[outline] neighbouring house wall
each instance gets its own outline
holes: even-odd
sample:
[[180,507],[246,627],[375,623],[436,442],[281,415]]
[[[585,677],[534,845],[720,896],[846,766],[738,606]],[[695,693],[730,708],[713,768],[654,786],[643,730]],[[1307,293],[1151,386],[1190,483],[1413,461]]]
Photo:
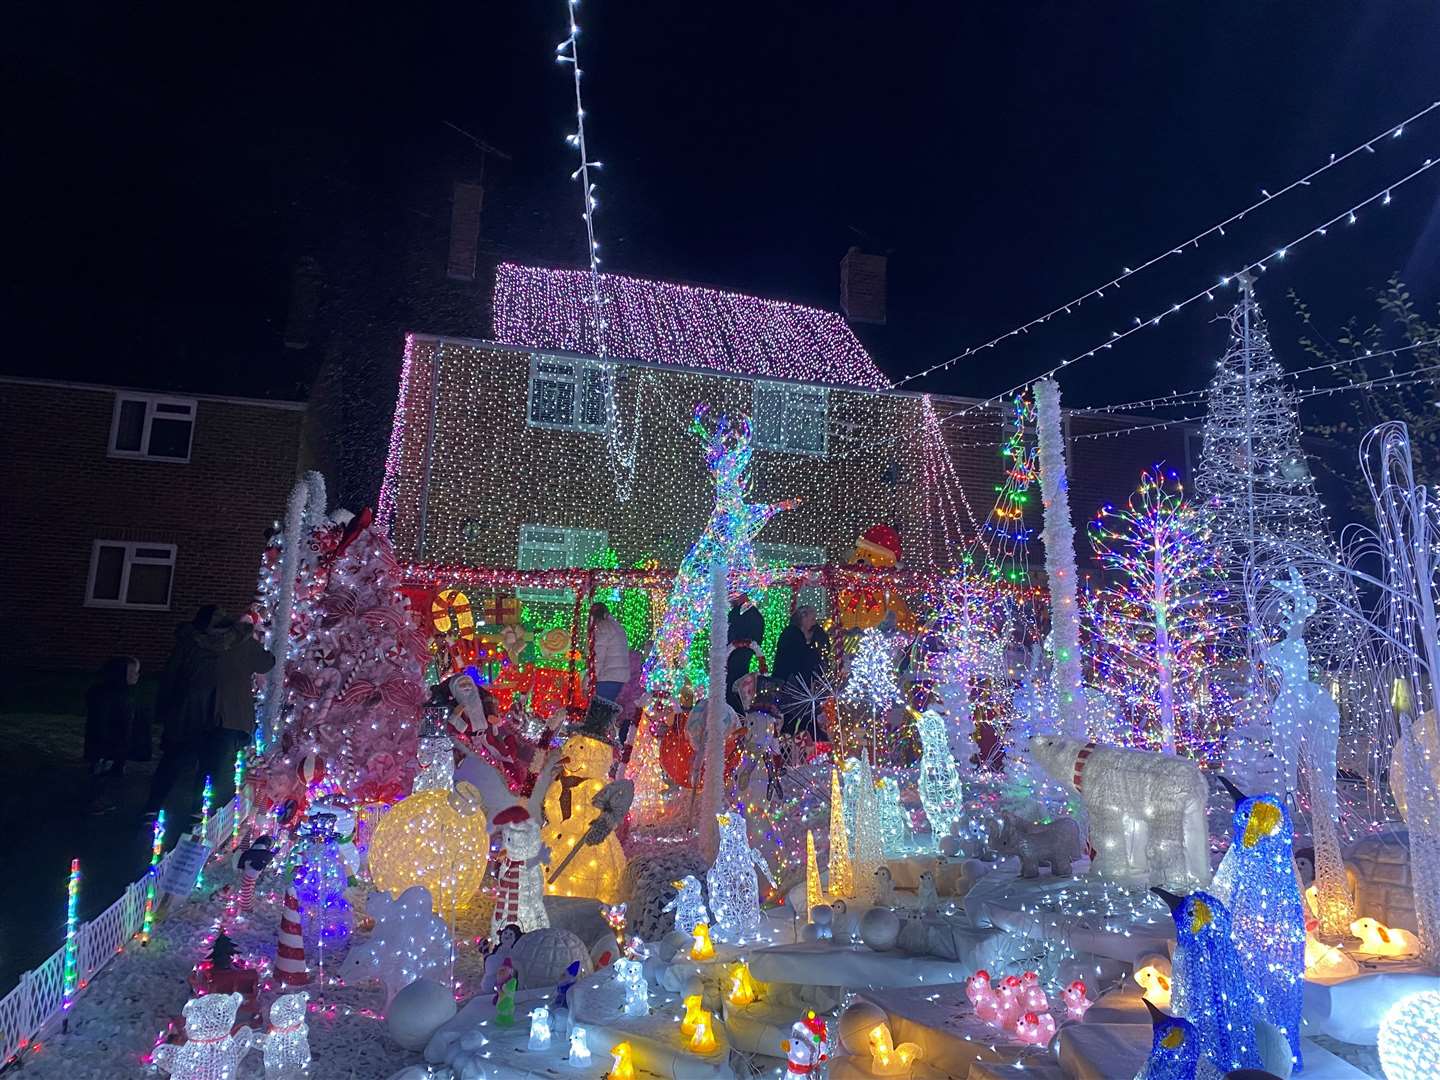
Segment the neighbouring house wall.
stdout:
[[[199,605],[216,602],[232,612],[244,611],[252,601],[266,527],[280,515],[297,472],[303,411],[300,407],[199,398],[189,462],[152,461],[107,456],[116,391],[110,388],[0,381],[0,450],[7,467],[4,503],[10,541],[5,589],[0,590],[0,619],[6,642],[5,664],[50,669],[91,668],[111,654],[135,654],[150,668],[168,655],[176,624],[191,618]],[[169,609],[159,611],[85,606],[93,543],[96,539],[174,544],[177,550]]]

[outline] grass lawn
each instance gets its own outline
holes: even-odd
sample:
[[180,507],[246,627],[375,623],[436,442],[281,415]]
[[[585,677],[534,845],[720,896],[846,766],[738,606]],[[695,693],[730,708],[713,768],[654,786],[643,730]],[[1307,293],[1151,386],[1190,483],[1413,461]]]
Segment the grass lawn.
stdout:
[[[80,919],[89,920],[114,902],[129,883],[139,878],[148,866],[150,837],[140,818],[155,762],[128,762],[122,784],[113,793],[119,809],[99,815],[89,813],[89,773],[83,759],[83,695],[89,676],[49,676],[11,681],[0,714],[0,803],[0,833],[12,854],[0,886],[0,996],[11,990],[23,972],[35,967],[64,942],[66,890],[70,859],[78,857],[81,864]],[[188,812],[188,787],[173,798],[166,814],[173,818]],[[140,698],[144,702],[150,689],[142,684]],[[172,844],[180,829],[171,829]],[[183,776],[179,788],[191,782]]]

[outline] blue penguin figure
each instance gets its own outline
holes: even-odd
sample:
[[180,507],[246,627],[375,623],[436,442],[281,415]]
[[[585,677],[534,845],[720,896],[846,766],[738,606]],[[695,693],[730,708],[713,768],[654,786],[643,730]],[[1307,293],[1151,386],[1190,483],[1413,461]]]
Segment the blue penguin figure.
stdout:
[[1232,842],[1211,885],[1211,891],[1230,911],[1233,938],[1247,979],[1252,988],[1262,1017],[1285,1034],[1296,1072],[1302,1068],[1300,1035],[1305,959],[1305,908],[1293,861],[1293,825],[1282,800],[1270,794],[1247,797],[1225,778],[1220,779],[1236,803],[1232,823]]
[[1183,1018],[1168,1016],[1146,999],[1145,1004],[1151,1016],[1153,1034],[1151,1051],[1145,1065],[1134,1080],[1197,1080],[1201,1055],[1201,1047],[1199,1035],[1193,1024]]
[[1223,904],[1210,893],[1198,891],[1183,898],[1159,888],[1151,889],[1169,904],[1176,925],[1177,943],[1172,972],[1173,1011],[1193,1024],[1199,1035],[1201,1054],[1222,1071],[1261,1067],[1255,1025],[1257,1006],[1233,940],[1230,914]]

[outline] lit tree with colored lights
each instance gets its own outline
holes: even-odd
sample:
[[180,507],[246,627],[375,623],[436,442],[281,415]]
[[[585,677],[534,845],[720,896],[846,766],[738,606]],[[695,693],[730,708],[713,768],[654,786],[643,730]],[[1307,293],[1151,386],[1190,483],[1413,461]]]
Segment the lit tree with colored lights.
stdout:
[[692,640],[712,617],[711,567],[718,564],[732,569],[753,570],[757,567],[752,542],[772,516],[797,504],[793,501],[768,504],[750,503],[745,497],[752,454],[750,422],[743,418],[734,421],[723,415],[710,422],[708,405],[697,404],[690,430],[705,443],[705,462],[715,485],[715,504],[704,530],[682,560],[663,616],[656,630],[652,652],[646,663],[647,685],[652,689],[678,690],[685,677]]
[[368,510],[344,525],[323,530],[315,539],[319,552],[313,613],[301,627],[284,674],[284,700],[278,741],[266,755],[256,773],[266,795],[277,801],[304,793],[298,765],[312,755],[318,760],[317,782],[326,793],[341,793],[363,802],[393,801],[409,794],[418,766],[419,712],[426,693],[422,678],[427,642],[413,620],[409,604],[397,590],[400,570],[387,540],[372,524]]
[[1347,614],[1358,607],[1352,582],[1338,566],[1337,546],[1302,446],[1297,397],[1270,348],[1265,321],[1253,296],[1251,276],[1241,274],[1239,302],[1229,312],[1230,342],[1208,389],[1202,455],[1195,476],[1195,490],[1212,517],[1212,534],[1220,544],[1232,618],[1228,632],[1231,655],[1254,657],[1281,632],[1268,622],[1266,608],[1256,602],[1256,591],[1296,569],[1307,594],[1316,600],[1316,613],[1306,625],[1305,636],[1313,660],[1323,668],[1335,672],[1353,658],[1355,632]]
[[1181,719],[1192,734],[1199,732],[1203,677],[1212,660],[1222,625],[1214,609],[1212,588],[1221,564],[1206,515],[1186,498],[1175,474],[1158,467],[1146,473],[1123,511],[1108,505],[1089,523],[1090,542],[1103,566],[1118,573],[1120,582],[1104,590],[1099,600],[1098,638],[1107,655],[1110,680],[1127,682],[1125,695],[1143,726],[1158,726],[1161,746],[1173,755]]

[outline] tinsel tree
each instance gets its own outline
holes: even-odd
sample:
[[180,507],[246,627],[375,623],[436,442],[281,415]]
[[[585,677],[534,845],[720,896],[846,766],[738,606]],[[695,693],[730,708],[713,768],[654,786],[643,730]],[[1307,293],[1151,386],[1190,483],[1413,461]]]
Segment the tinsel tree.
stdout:
[[1297,569],[1318,609],[1305,630],[1312,658],[1324,669],[1337,672],[1353,659],[1353,625],[1346,614],[1357,607],[1353,583],[1338,565],[1337,546],[1302,446],[1297,397],[1273,351],[1249,275],[1241,274],[1239,300],[1229,313],[1230,342],[1208,389],[1202,453],[1195,477],[1195,492],[1212,517],[1212,535],[1221,546],[1228,604],[1232,609],[1227,638],[1232,656],[1253,656],[1273,635],[1255,595],[1256,588],[1286,577],[1290,567]]
[[1192,739],[1215,736],[1206,730],[1203,685],[1207,668],[1213,664],[1222,624],[1212,593],[1221,564],[1208,516],[1187,499],[1175,473],[1160,467],[1142,473],[1140,484],[1123,511],[1107,504],[1089,524],[1090,542],[1102,565],[1115,573],[1116,580],[1099,597],[1097,636],[1108,681],[1122,684],[1136,730],[1153,729],[1164,752],[1175,754],[1178,733],[1183,724]]
[[711,566],[718,563],[732,569],[753,570],[757,567],[752,543],[765,524],[777,513],[797,505],[792,501],[763,505],[746,501],[748,473],[753,454],[750,421],[721,416],[711,422],[707,405],[699,404],[695,409],[690,431],[704,441],[704,461],[715,485],[715,504],[703,532],[682,559],[662,618],[658,623],[652,651],[645,665],[647,687],[677,692],[687,669],[691,643],[711,617]]
[[316,759],[311,782],[324,794],[340,794],[361,802],[390,802],[408,795],[418,767],[417,749],[421,704],[426,696],[422,676],[427,640],[417,628],[407,600],[398,592],[399,568],[387,539],[371,524],[369,510],[345,524],[322,530],[316,541],[320,551],[316,572],[319,591],[311,617],[296,629],[299,641],[286,668],[278,743],[269,750],[258,772],[266,794],[277,801],[305,793],[299,765],[312,755]]
[[1050,594],[1054,665],[1053,680],[1062,732],[1073,737],[1085,737],[1087,729],[1086,701],[1080,641],[1080,609],[1078,601],[1074,533],[1070,508],[1059,387],[1053,378],[1038,381],[1034,388],[1038,422],[1038,442],[1041,490],[1044,515],[1043,537],[1045,546],[1047,580]]

